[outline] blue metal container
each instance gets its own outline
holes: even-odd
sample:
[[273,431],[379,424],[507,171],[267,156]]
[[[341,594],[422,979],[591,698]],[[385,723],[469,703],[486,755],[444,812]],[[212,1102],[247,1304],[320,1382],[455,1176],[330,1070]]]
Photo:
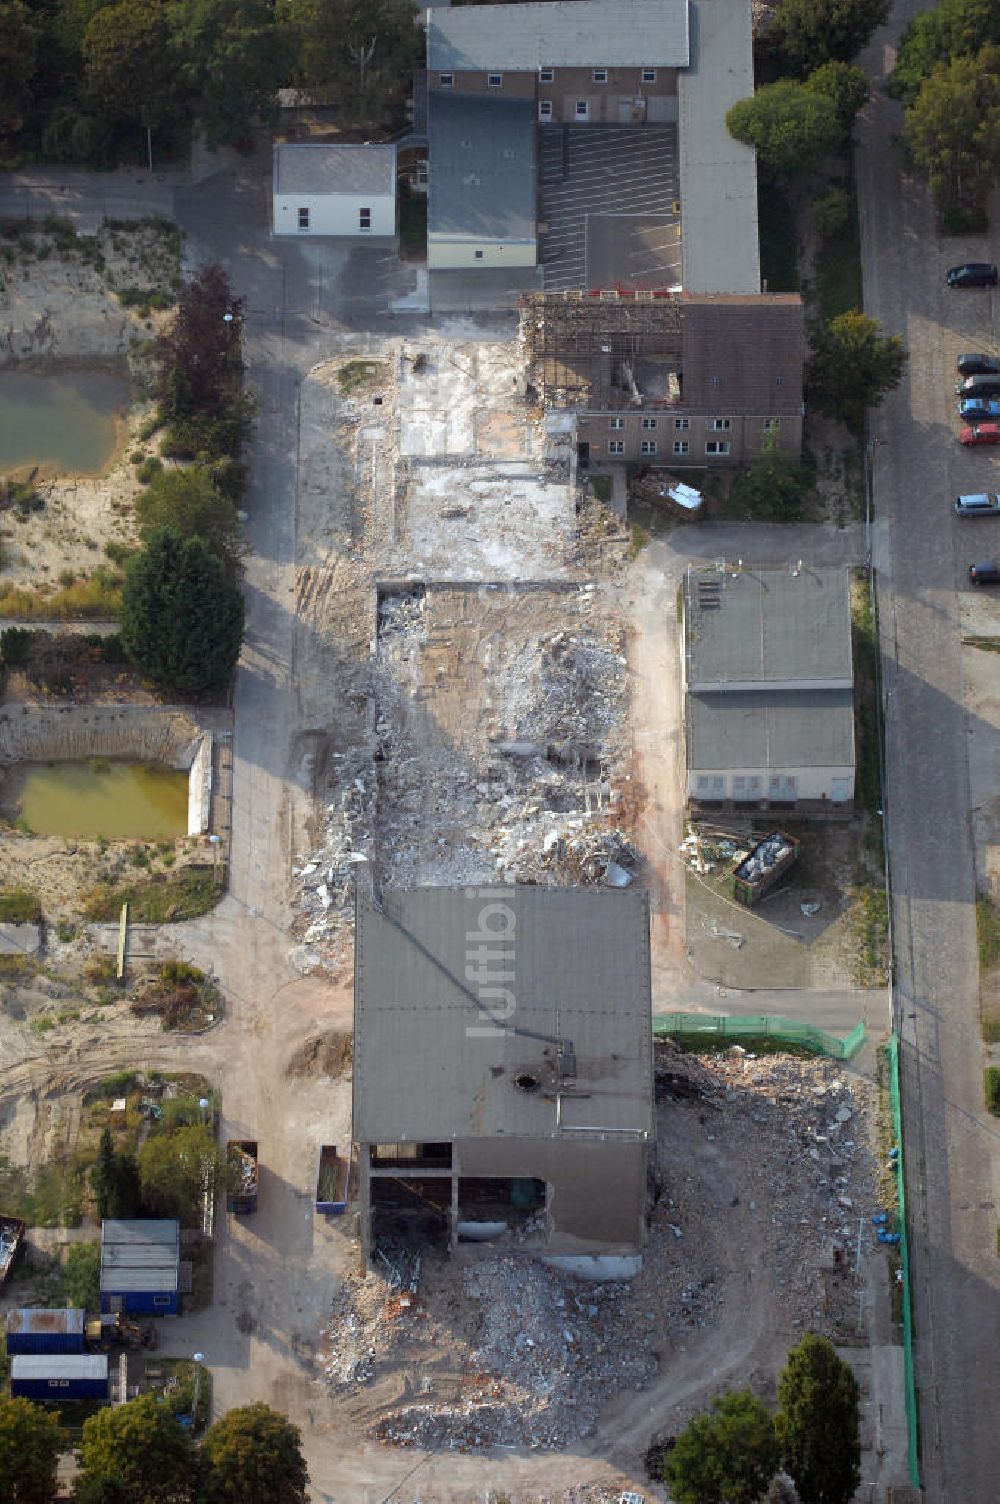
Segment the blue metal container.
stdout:
[[10,1356],[38,1354],[58,1355],[81,1354],[85,1352],[85,1332],[84,1313],[82,1309],[63,1309],[23,1308],[8,1312],[6,1319],[6,1339],[7,1351]]

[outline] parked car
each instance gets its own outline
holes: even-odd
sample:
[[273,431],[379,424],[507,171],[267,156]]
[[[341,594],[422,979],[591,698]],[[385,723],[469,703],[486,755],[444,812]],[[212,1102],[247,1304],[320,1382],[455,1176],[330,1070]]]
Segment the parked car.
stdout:
[[961,517],[1000,516],[1000,498],[994,493],[986,492],[961,495],[956,498],[955,505],[955,513]]
[[1000,374],[980,374],[965,378],[956,385],[955,390],[958,395],[965,397],[1000,397]]
[[949,269],[946,274],[946,282],[951,287],[985,287],[998,285],[998,270],[994,263],[968,262]]
[[973,396],[964,398],[958,403],[957,411],[960,417],[969,422],[985,419],[993,420],[1000,417],[1000,399]]
[[1000,375],[1000,358],[983,353],[967,353],[960,356],[956,363],[957,372],[964,377],[978,375],[996,374]]
[[991,584],[1000,584],[1000,564],[994,561],[982,561],[970,565],[968,571],[969,580],[974,585],[980,586]]
[[959,435],[960,442],[964,445],[971,446],[988,445],[1000,443],[1000,424],[993,422],[987,422],[973,425],[962,429]]

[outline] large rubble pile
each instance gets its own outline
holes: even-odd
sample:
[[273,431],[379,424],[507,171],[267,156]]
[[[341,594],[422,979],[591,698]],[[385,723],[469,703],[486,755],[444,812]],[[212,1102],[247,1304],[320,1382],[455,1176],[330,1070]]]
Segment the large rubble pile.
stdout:
[[776,1055],[756,1057],[738,1047],[704,1060],[662,1044],[656,1051],[659,1163],[643,1268],[631,1283],[590,1284],[553,1271],[526,1256],[488,1253],[462,1266],[427,1251],[418,1277],[401,1282],[374,1272],[346,1284],[334,1303],[321,1354],[326,1379],[337,1391],[369,1391],[372,1433],[386,1443],[463,1450],[502,1444],[562,1448],[595,1431],[610,1397],[649,1386],[682,1349],[689,1355],[715,1332],[757,1320],[767,1352],[752,1347],[747,1370],[780,1366],[785,1351],[807,1328],[838,1338],[855,1337],[858,1308],[855,1257],[860,1218],[869,1245],[874,1192],[868,1143],[868,1101],[838,1064]]
[[605,618],[590,586],[554,592],[483,589],[480,596],[442,586],[388,596],[379,603],[378,648],[369,670],[371,741],[330,757],[323,840],[299,866],[303,940],[327,961],[349,921],[355,881],[376,882],[379,886],[456,885],[501,882],[629,884],[643,860],[627,836],[622,796],[627,753],[627,666],[624,630]]

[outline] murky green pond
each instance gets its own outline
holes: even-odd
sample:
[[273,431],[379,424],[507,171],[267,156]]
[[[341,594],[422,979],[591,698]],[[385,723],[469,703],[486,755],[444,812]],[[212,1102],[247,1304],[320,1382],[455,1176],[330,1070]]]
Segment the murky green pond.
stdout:
[[15,367],[0,370],[0,473],[35,465],[67,474],[92,474],[100,471],[112,460],[130,398],[125,379],[107,370],[59,370],[48,373],[23,372]]
[[103,836],[108,839],[163,839],[188,833],[188,773],[142,763],[112,762],[96,758],[87,763],[67,762],[22,765],[11,770],[3,785],[3,806],[9,819],[20,817],[33,833],[91,839]]

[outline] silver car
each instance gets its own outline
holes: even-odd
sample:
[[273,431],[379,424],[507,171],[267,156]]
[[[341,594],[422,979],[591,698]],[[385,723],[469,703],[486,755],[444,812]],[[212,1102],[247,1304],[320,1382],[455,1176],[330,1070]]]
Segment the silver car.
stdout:
[[956,498],[955,505],[955,511],[958,516],[963,517],[995,516],[1000,515],[1000,498],[994,493],[985,492],[961,495]]

